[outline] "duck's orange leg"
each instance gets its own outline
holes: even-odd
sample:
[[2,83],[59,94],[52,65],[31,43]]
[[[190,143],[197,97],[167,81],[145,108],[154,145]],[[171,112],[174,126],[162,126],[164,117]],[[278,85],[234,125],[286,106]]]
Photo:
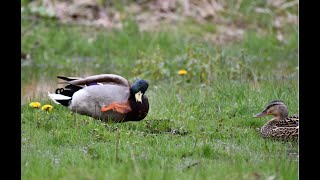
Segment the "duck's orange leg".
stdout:
[[102,106],[101,111],[104,112],[111,110],[115,111],[119,113],[123,114],[127,113],[131,111],[131,108],[128,102],[124,103],[120,103],[114,102],[109,105],[105,107],[103,107]]

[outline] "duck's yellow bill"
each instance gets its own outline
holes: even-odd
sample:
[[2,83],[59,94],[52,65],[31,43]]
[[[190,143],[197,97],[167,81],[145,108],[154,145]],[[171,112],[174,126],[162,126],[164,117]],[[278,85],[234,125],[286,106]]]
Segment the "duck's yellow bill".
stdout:
[[142,103],[142,98],[143,92],[142,94],[140,90],[139,92],[135,94],[136,103],[137,102]]

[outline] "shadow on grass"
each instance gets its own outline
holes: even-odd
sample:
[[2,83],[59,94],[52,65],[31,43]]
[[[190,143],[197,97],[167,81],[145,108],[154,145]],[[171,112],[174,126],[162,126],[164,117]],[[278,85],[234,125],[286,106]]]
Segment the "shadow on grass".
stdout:
[[[176,127],[172,124],[172,120],[168,119],[147,119],[149,120],[144,120],[144,126],[135,126],[131,128],[138,130],[142,133],[147,134],[167,134],[178,135],[183,136],[189,134],[189,131],[187,130],[183,127]],[[117,132],[119,128],[120,127],[114,126],[112,125],[118,123],[109,122],[105,124],[105,126],[109,131],[110,132]]]

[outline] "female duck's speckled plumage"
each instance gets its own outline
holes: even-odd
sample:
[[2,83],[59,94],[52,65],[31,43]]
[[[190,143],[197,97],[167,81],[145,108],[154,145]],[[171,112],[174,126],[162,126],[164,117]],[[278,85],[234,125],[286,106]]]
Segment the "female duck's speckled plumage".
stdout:
[[291,139],[292,140],[296,140],[298,139],[299,131],[299,116],[295,115],[288,117],[288,111],[287,107],[282,101],[278,100],[275,100],[270,102],[268,106],[260,113],[254,116],[255,118],[260,117],[268,115],[274,115],[273,119],[269,120],[265,125],[260,128],[260,132],[263,137],[265,138],[269,138],[287,140]]
[[148,87],[147,81],[143,80],[137,80],[133,85],[126,79],[118,75],[110,74],[101,74],[82,78],[78,78],[58,76],[58,78],[63,79],[65,84],[68,84],[63,88],[57,88],[55,94],[49,94],[50,98],[57,103],[66,106],[74,112],[106,121],[120,122],[133,121],[139,121],[145,118],[148,112],[149,108],[148,98],[144,94]]

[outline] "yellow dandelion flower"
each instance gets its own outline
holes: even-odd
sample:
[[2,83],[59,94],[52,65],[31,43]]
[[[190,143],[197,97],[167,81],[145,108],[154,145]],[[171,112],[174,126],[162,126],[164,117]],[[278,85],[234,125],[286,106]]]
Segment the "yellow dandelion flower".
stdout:
[[186,75],[187,73],[187,71],[185,70],[179,70],[178,73],[180,75]]
[[45,111],[51,111],[53,108],[54,107],[48,104],[47,104],[43,106],[42,105],[42,110]]
[[34,108],[38,108],[42,105],[38,102],[32,102],[28,105],[31,107]]

